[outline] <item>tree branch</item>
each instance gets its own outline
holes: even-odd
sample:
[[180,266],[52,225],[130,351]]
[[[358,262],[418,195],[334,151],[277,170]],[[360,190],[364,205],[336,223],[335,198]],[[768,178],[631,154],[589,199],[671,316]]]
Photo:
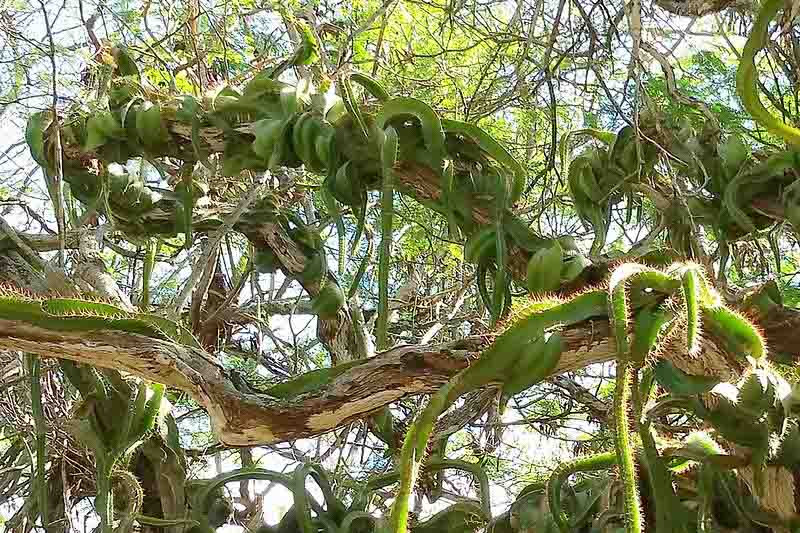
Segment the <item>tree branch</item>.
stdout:
[[[214,429],[221,441],[229,445],[257,445],[313,436],[325,433],[407,396],[432,392],[475,359],[488,342],[487,338],[473,337],[454,343],[426,346],[411,345],[397,347],[354,366],[311,391],[290,399],[283,399],[239,390],[221,365],[212,356],[202,351],[158,339],[117,331],[70,332],[52,330],[18,321],[0,320],[0,349],[23,351],[45,357],[63,358],[90,365],[126,372],[185,391],[208,411]],[[611,359],[614,354],[607,337],[607,326],[603,321],[587,323],[564,332],[568,348],[554,374],[572,371],[592,363]]]
[[[334,377],[322,381],[316,389],[287,399],[237,389],[230,376],[212,356],[200,350],[149,337],[116,331],[70,332],[52,330],[18,321],[0,320],[0,349],[17,350],[42,356],[69,359],[80,363],[127,372],[186,391],[208,411],[214,430],[223,443],[236,446],[259,445],[323,434],[405,397],[434,391],[476,358],[490,340],[484,337],[472,337],[453,343],[426,346],[410,345],[397,347],[355,365]],[[563,333],[566,347],[552,376],[579,369],[594,363],[612,360],[616,356],[609,335],[608,321],[591,320],[566,329]],[[782,347],[772,352],[777,356],[789,354],[796,359],[800,350],[790,333],[800,327],[800,314],[795,309],[767,314],[761,325],[769,343]],[[705,338],[702,356],[697,358],[707,373],[709,361],[719,361],[718,371],[730,373],[719,377],[726,380],[739,375],[738,370],[728,354],[710,338]],[[674,349],[665,352],[674,362],[684,350]],[[693,364],[683,359],[680,364]]]

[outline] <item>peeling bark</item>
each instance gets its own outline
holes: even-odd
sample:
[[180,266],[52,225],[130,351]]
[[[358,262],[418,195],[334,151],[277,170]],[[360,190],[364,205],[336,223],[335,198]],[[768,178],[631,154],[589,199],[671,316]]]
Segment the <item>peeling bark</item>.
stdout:
[[71,332],[54,331],[16,321],[0,320],[0,349],[17,350],[48,357],[63,358],[86,364],[126,372],[188,392],[209,413],[214,430],[222,442],[231,445],[253,445],[270,443],[322,434],[408,395],[430,392],[438,388],[459,370],[465,368],[486,341],[475,337],[455,344],[424,347],[402,346],[384,353],[350,369],[315,391],[287,400],[237,390],[223,368],[208,353],[162,340],[117,331]]
[[[17,321],[0,320],[0,349],[24,351],[46,357],[63,358],[95,366],[123,371],[186,391],[208,411],[214,430],[223,443],[236,446],[260,445],[323,434],[407,396],[433,392],[477,357],[490,341],[487,337],[472,337],[453,343],[426,346],[412,345],[396,347],[354,366],[313,391],[288,399],[238,390],[222,366],[208,353],[162,340],[116,331],[72,332],[55,331]],[[612,360],[615,354],[609,335],[608,321],[591,320],[563,330],[566,349],[552,375],[573,371],[594,363]],[[730,358],[710,339],[704,339],[702,358]]]

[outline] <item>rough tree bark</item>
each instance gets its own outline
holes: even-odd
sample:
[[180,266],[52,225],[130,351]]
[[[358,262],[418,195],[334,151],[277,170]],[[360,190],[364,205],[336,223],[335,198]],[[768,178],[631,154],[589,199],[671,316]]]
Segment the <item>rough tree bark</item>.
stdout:
[[[62,358],[100,367],[123,371],[186,391],[208,411],[214,430],[223,443],[240,446],[265,444],[323,434],[407,396],[432,392],[475,359],[490,341],[488,337],[471,337],[454,343],[424,346],[399,346],[355,365],[311,391],[287,400],[256,392],[237,389],[231,377],[211,355],[203,351],[144,336],[116,331],[74,332],[55,331],[18,321],[0,320],[0,349],[17,350],[48,357]],[[607,320],[591,320],[566,329],[563,333],[567,347],[552,375],[573,371],[593,363],[612,360],[615,356]],[[790,355],[796,360],[800,359],[800,349],[793,334],[800,326],[800,313],[790,308],[767,314],[760,323],[774,354]],[[739,375],[735,354],[727,354],[722,344],[706,336],[699,357],[686,361],[680,349],[667,351],[667,356],[684,368],[694,361],[702,362],[704,372],[714,372],[725,380]],[[717,362],[709,369],[708,361]]]

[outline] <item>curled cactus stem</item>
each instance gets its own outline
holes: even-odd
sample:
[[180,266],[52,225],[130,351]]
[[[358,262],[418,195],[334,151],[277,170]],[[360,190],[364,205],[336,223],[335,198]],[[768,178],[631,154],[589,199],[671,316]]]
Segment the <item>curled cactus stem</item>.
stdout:
[[563,485],[572,474],[590,472],[609,469],[618,463],[616,453],[607,452],[578,458],[562,463],[551,474],[546,485],[549,509],[561,533],[569,533],[573,531],[568,517],[564,511],[561,502],[561,496]]

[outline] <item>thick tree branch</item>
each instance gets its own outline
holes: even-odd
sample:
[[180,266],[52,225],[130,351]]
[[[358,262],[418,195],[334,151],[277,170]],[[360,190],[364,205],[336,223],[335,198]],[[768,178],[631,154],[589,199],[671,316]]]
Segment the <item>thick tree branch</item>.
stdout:
[[[267,220],[257,226],[237,227],[256,246],[270,246],[275,252],[279,260],[286,268],[287,274],[295,276],[304,270],[306,259],[301,247],[277,224]],[[395,168],[398,190],[433,209],[444,209],[441,202],[442,189],[440,176],[423,164],[412,161],[399,161]],[[347,349],[353,349],[356,338],[353,334],[352,319],[344,308],[333,320],[321,320],[319,324],[320,339],[331,351],[335,358],[344,357]],[[517,281],[524,282],[531,253],[508,240],[508,269]],[[168,122],[168,129],[172,135],[170,144],[179,152],[192,150],[192,129],[190,124],[174,120]],[[200,127],[195,140],[203,144],[203,150],[212,153],[222,153],[225,147],[225,134],[217,127]],[[141,215],[141,226],[151,228],[163,227],[173,232],[175,210],[154,208],[150,211]],[[567,293],[603,280],[608,272],[608,264],[596,264],[563,289]],[[219,206],[211,210],[196,209],[194,227],[198,232],[214,228],[206,221],[224,217],[231,207]],[[752,208],[776,220],[786,220],[779,200],[758,197],[752,201]],[[69,146],[64,149],[65,159],[83,166],[96,155],[76,146]],[[490,206],[476,202],[471,209],[472,221],[479,226],[493,222]],[[252,135],[253,124],[244,124],[236,129],[239,133]],[[318,292],[320,283],[304,287],[313,298]],[[507,223],[515,222],[524,226],[529,224],[516,218],[512,213],[507,213]],[[537,235],[531,231],[530,238],[537,239]],[[336,279],[329,273],[328,281]],[[659,206],[663,211],[669,206]]]
[[[46,357],[64,358],[90,365],[123,371],[186,391],[208,411],[214,429],[221,441],[229,445],[258,445],[323,434],[407,396],[432,392],[476,358],[490,341],[484,337],[471,337],[454,343],[425,346],[400,346],[353,366],[337,376],[322,383],[315,390],[287,399],[237,389],[229,375],[212,356],[203,351],[148,337],[116,331],[74,332],[54,331],[20,321],[0,320],[0,349],[24,351]],[[562,334],[567,345],[553,376],[582,368],[590,364],[612,360],[615,356],[606,320],[589,321],[567,328]],[[682,366],[701,365],[694,370],[715,373],[723,379],[732,379],[740,372],[733,357],[708,338],[703,343],[702,356],[688,359],[677,357],[684,352],[678,346],[666,352],[674,362],[678,359]],[[784,347],[773,352],[780,355],[785,348],[796,359],[800,350],[790,335],[800,324],[800,313],[794,310],[770,313],[761,324],[769,342]]]
[[[486,338],[474,337],[450,344],[426,346],[400,346],[356,365],[312,391],[290,399],[281,399],[238,390],[222,367],[208,354],[199,350],[148,337],[115,331],[73,332],[55,331],[18,321],[0,320],[0,349],[17,350],[48,357],[63,358],[90,365],[123,371],[186,391],[208,411],[215,431],[222,442],[231,445],[256,445],[318,435],[329,431],[409,395],[432,392],[475,359],[488,342]],[[613,357],[606,323],[593,321],[565,331],[568,348],[554,374],[578,369],[594,362],[606,361]]]

